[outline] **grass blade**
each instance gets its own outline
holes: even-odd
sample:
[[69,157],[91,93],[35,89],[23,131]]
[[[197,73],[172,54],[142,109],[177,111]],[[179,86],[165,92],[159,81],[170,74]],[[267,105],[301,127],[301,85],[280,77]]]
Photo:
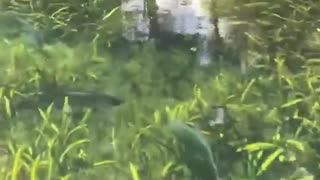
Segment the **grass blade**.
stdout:
[[132,176],[133,180],[140,180],[139,174],[137,169],[135,165],[134,164],[130,162],[130,169]]

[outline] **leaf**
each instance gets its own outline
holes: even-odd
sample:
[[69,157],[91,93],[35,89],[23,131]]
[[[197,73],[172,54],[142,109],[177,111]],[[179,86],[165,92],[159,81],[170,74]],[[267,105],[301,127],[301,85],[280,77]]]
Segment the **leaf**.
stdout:
[[95,73],[91,72],[87,72],[87,76],[93,79],[94,80],[98,80],[98,77]]
[[65,144],[69,139],[69,137],[72,137],[70,136],[78,131],[82,130],[82,129],[86,130],[87,129],[87,125],[85,124],[83,125],[81,125],[77,126],[68,132],[68,133],[64,139]]
[[247,3],[243,5],[246,7],[255,8],[259,6],[269,6],[269,3],[267,2],[254,2],[252,3]]
[[258,176],[262,174],[262,173],[268,169],[268,168],[272,163],[284,150],[282,148],[278,148],[277,150],[267,157],[265,161],[262,164],[260,168],[260,169],[257,174]]
[[110,11],[107,15],[102,18],[102,20],[105,20],[111,16],[114,12],[120,8],[119,6]]
[[228,23],[231,25],[237,25],[248,24],[248,22],[246,21],[237,21],[233,20]]
[[264,151],[262,150],[260,150],[257,155],[257,159],[261,159],[262,155],[263,157]]
[[37,173],[37,171],[39,167],[40,160],[40,156],[38,155],[34,161],[33,161],[30,174],[30,180],[38,180]]
[[68,8],[70,7],[66,6],[64,7],[63,7],[54,12],[50,17],[50,18],[55,19],[55,15],[56,15],[63,11],[67,9],[70,9]]
[[47,115],[42,109],[38,108],[38,110],[42,119],[43,119],[46,124],[49,123],[49,120]]
[[155,111],[154,114],[154,120],[155,124],[159,124],[161,121],[161,116],[159,111]]
[[136,167],[133,163],[130,162],[130,169],[133,180],[140,180],[140,179],[137,168]]
[[295,88],[293,86],[293,85],[292,81],[288,78],[284,77],[286,76],[281,76],[281,78],[282,78],[287,82],[291,89]]
[[308,59],[306,62],[306,66],[316,66],[320,65],[320,59],[314,59],[316,58],[312,59]]
[[46,112],[47,117],[49,117],[51,113],[54,103],[52,103],[47,107]]
[[280,122],[279,117],[280,117],[279,112],[280,111],[276,108],[274,108],[270,111],[269,111],[265,118],[266,121],[274,123],[279,122]]
[[117,141],[115,135],[115,129],[116,128],[112,127],[111,138],[111,143],[115,153],[116,151],[117,153],[117,146],[116,145]]
[[60,134],[59,128],[53,123],[51,123],[50,126],[57,134]]
[[0,88],[0,100],[2,100],[4,92],[4,88]]
[[303,99],[301,98],[293,100],[292,100],[282,105],[281,108],[286,108],[297,104],[298,103],[303,101]]
[[94,166],[100,166],[102,165],[113,164],[117,162],[113,160],[107,160],[103,161],[94,163]]
[[272,22],[259,19],[256,19],[256,22],[262,25],[268,26],[272,25]]
[[313,121],[306,118],[303,118],[303,122],[302,123],[304,127],[305,125],[308,129],[312,128],[316,128],[314,129],[320,130],[320,128],[317,124],[317,121]]
[[174,164],[173,162],[171,162],[167,163],[167,164],[163,169],[161,175],[162,173],[162,177],[166,177],[167,176],[170,169]]
[[243,102],[245,100],[246,96],[250,89],[256,81],[256,79],[252,79],[249,83],[244,91],[241,95],[241,102]]
[[5,110],[8,117],[11,118],[12,117],[12,113],[10,105],[10,100],[5,96],[4,95],[5,106]]
[[270,149],[277,147],[276,145],[269,143],[262,142],[258,142],[258,143],[249,144],[242,148],[240,148],[236,151],[238,152],[244,150],[251,152],[259,150]]
[[276,17],[280,19],[294,23],[298,23],[300,22],[292,19],[290,19],[286,18],[279,15],[279,14],[272,13],[269,15]]
[[303,143],[293,139],[288,139],[286,142],[291,145],[298,149],[298,150],[303,151],[305,150]]
[[72,113],[72,109],[69,103],[69,96],[65,96],[64,98],[64,102],[62,111],[64,116],[69,115]]
[[26,148],[22,147],[20,148],[19,148],[14,157],[14,161],[13,165],[12,170],[11,180],[18,180],[18,176],[20,169],[22,165],[22,162],[21,162],[24,149]]
[[79,145],[90,142],[90,140],[88,139],[81,139],[83,140],[79,140],[69,145],[61,155],[60,156],[59,161],[61,164],[64,160],[65,155],[72,149]]
[[255,35],[248,33],[250,32],[246,32],[244,33],[251,41],[260,46],[263,46],[263,44],[260,38],[256,36],[253,36]]

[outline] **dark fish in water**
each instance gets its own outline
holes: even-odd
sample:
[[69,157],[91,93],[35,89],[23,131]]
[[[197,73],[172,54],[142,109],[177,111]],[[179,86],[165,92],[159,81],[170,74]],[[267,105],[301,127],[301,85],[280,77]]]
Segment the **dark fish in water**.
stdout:
[[177,140],[178,143],[184,147],[181,151],[182,160],[188,167],[191,171],[194,177],[199,178],[202,180],[209,180],[207,179],[216,180],[220,180],[217,167],[214,161],[210,146],[209,145],[199,131],[194,128],[192,128],[185,124],[178,121],[174,121],[169,124],[168,128],[173,134]]
[[26,97],[21,100],[15,107],[17,109],[31,109],[41,107],[39,108],[44,108],[48,107],[53,102],[55,108],[62,109],[65,101],[65,98],[68,97],[68,102],[71,107],[88,107],[94,109],[101,109],[114,106],[117,106],[123,103],[123,101],[111,95],[94,92],[69,91],[63,92],[56,92],[52,93],[46,92],[39,92],[30,94]]

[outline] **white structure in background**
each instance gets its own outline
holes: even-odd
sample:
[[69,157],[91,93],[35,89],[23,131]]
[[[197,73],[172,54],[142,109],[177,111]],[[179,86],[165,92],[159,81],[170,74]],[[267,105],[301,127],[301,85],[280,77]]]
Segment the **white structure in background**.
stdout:
[[165,27],[164,30],[174,32],[179,34],[190,35],[199,34],[199,43],[197,48],[198,54],[198,59],[201,65],[206,65],[210,63],[211,56],[210,53],[210,48],[209,44],[213,37],[214,29],[214,25],[210,21],[210,17],[204,6],[211,2],[209,0],[170,0],[156,0],[159,7],[158,14],[159,21],[160,27]]
[[212,30],[213,26],[209,19],[209,14],[205,10],[204,5],[210,2],[210,0],[156,0],[157,4],[159,7],[158,12],[158,16],[160,24],[163,23],[170,26],[166,26],[165,31],[166,30],[181,34],[197,34],[206,35]]
[[124,14],[123,18],[126,31],[123,35],[127,39],[131,41],[144,41],[148,40],[150,28],[150,24],[149,19],[145,14],[145,5],[144,0],[123,0],[121,5],[121,9]]
[[[201,65],[205,65],[209,63],[211,57],[210,52],[211,52],[209,44],[214,34],[214,25],[210,21],[210,17],[205,7],[212,0],[156,0],[158,7],[157,15],[158,19],[159,26],[161,31],[166,31],[173,32],[178,34],[191,35],[199,34],[199,43],[197,48],[199,60]],[[127,30],[123,36],[129,40],[136,40],[143,41],[148,40],[150,29],[150,23],[148,17],[144,15],[145,5],[144,0],[123,0],[122,6],[122,10],[125,14],[124,18],[127,25]]]

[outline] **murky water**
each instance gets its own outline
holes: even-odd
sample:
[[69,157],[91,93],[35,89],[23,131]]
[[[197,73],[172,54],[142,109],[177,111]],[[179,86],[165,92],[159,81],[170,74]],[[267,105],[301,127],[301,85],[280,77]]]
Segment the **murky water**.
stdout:
[[[205,65],[209,64],[212,57],[212,48],[216,48],[211,45],[215,35],[215,27],[208,11],[205,7],[208,6],[210,1],[204,0],[156,0],[157,8],[154,18],[156,17],[160,32],[169,32],[184,35],[198,35],[198,42],[193,49],[197,51],[199,63]],[[127,1],[123,1],[122,4],[121,9],[124,13],[124,19],[130,19],[128,28],[124,34],[124,37],[131,41],[145,41],[149,40],[151,26],[150,17],[146,15],[146,5],[143,0],[131,0]],[[228,32],[227,20],[222,19],[218,22],[221,27],[221,37],[226,39]]]
[[[309,11],[315,11],[316,6],[309,9],[305,5],[287,6],[279,13],[277,9],[292,1],[237,4],[236,8],[231,5],[232,12],[217,18],[210,8],[214,0],[104,0],[54,1],[28,0],[20,1],[8,0],[0,2],[0,174],[11,176],[15,170],[24,176],[38,176],[42,179],[58,179],[64,177],[75,179],[137,179],[148,180],[158,179],[179,180],[184,178],[205,180],[212,179],[257,179],[259,173],[273,167],[265,176],[267,180],[288,177],[294,169],[307,164],[313,173],[319,172],[316,148],[310,147],[312,154],[306,154],[304,141],[311,144],[316,142],[297,138],[301,132],[312,139],[319,128],[313,119],[317,119],[319,83],[318,75],[320,30]],[[299,125],[295,122],[291,124],[291,116],[294,121],[300,118],[309,123]],[[300,19],[305,14],[312,23]],[[296,147],[286,153],[289,144]],[[291,66],[299,69],[299,73],[290,70]],[[241,13],[230,14],[244,7]],[[309,160],[299,159],[302,153]],[[22,164],[14,158],[23,158]],[[180,163],[188,168],[180,169]],[[11,11],[4,12],[4,6]],[[278,171],[278,165],[285,169]],[[275,166],[271,163],[279,159]],[[301,68],[305,61],[310,61]],[[288,162],[281,162],[288,157]],[[308,132],[310,123],[312,131]],[[290,17],[285,18],[287,11]],[[19,157],[20,151],[24,156]]]

